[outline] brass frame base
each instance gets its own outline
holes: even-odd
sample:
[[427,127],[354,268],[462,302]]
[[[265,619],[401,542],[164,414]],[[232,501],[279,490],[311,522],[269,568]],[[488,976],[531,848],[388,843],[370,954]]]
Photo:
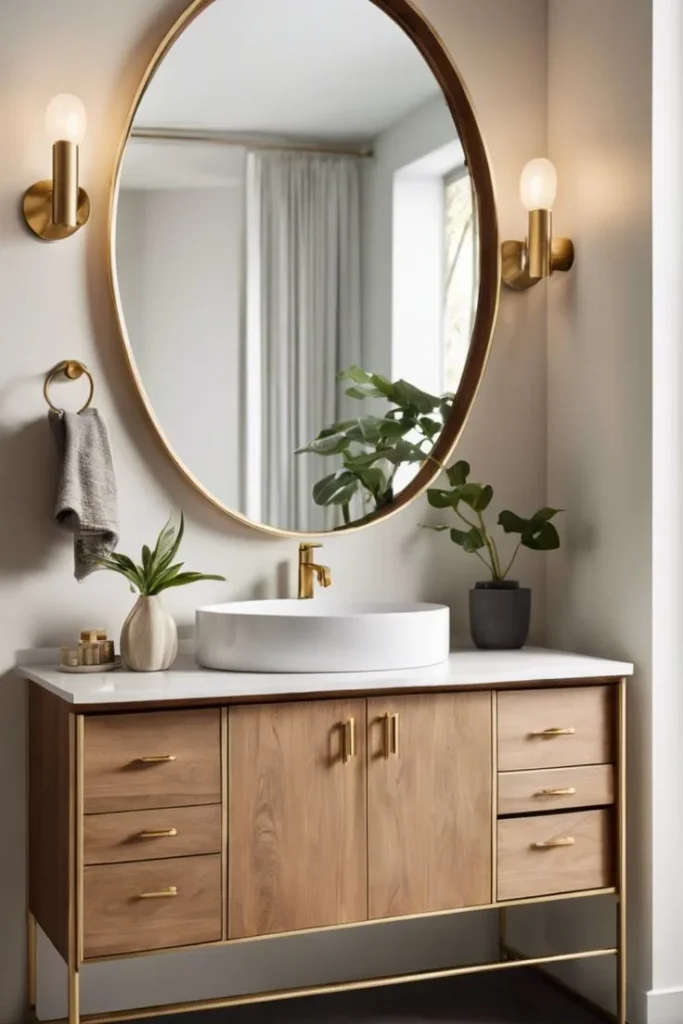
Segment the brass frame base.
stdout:
[[72,235],[88,221],[90,213],[90,200],[85,190],[79,187],[78,196],[77,226],[67,227],[52,223],[52,200],[53,182],[49,180],[42,180],[34,184],[25,192],[22,202],[22,209],[24,218],[28,227],[36,236],[45,241],[61,240]]
[[[526,290],[539,282],[543,278],[532,276],[529,272],[528,250],[525,242],[515,240],[503,241],[501,248],[502,260],[502,281],[509,287],[516,290]],[[553,237],[551,243],[551,255],[550,266],[551,274],[556,271],[567,272],[573,266],[575,253],[573,244],[570,239],[561,237]]]

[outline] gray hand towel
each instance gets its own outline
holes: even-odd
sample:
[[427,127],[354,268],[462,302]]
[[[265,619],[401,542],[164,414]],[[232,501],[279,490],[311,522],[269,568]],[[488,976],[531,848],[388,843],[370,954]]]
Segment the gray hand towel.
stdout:
[[96,561],[114,551],[118,542],[117,490],[110,444],[106,427],[98,411],[92,407],[80,413],[50,411],[48,415],[51,428],[57,443],[62,465],[55,514],[57,524],[74,534],[75,578],[81,581],[98,567]]

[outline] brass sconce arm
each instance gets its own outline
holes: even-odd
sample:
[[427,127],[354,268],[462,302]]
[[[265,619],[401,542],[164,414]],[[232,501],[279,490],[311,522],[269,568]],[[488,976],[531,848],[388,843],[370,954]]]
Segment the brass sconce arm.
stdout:
[[77,97],[65,94],[53,98],[47,108],[46,125],[51,137],[56,138],[52,147],[52,180],[44,180],[34,183],[24,194],[22,206],[24,218],[31,231],[42,240],[50,241],[69,237],[88,221],[90,210],[89,196],[79,185],[79,143],[85,131],[85,113],[82,103]]

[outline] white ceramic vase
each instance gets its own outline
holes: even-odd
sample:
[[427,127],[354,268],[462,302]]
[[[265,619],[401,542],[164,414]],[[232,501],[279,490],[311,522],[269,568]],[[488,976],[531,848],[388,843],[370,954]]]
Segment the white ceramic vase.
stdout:
[[120,642],[121,655],[126,666],[131,670],[149,672],[162,671],[170,667],[176,657],[178,644],[177,629],[173,618],[162,606],[159,596],[140,596],[123,624]]

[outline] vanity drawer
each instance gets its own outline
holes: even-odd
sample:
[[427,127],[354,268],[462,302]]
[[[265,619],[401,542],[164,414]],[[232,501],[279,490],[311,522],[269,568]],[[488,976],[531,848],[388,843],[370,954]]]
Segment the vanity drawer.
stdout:
[[588,687],[509,691],[499,693],[497,701],[498,767],[502,772],[526,769],[611,763],[613,759],[613,692],[610,686],[592,686]]
[[158,810],[147,810],[86,815],[84,821],[84,864],[94,864],[147,860],[198,854],[220,853],[222,837],[221,821],[222,811],[220,803],[193,807],[180,807]]
[[87,717],[85,721],[84,752],[84,809],[86,814],[95,813],[218,803],[221,797],[220,711],[216,709],[160,711]]
[[[84,867],[83,902],[84,958],[190,945],[221,940],[222,934],[221,856],[214,855]],[[173,886],[176,890],[176,895],[170,895]]]
[[612,851],[612,815],[606,809],[579,812],[506,819],[498,821],[498,875],[497,898],[501,901],[583,890],[597,889],[614,885],[614,871]]
[[498,777],[498,815],[520,814],[586,807],[596,807],[614,804],[614,770],[612,765],[590,765],[586,766],[500,773]]

